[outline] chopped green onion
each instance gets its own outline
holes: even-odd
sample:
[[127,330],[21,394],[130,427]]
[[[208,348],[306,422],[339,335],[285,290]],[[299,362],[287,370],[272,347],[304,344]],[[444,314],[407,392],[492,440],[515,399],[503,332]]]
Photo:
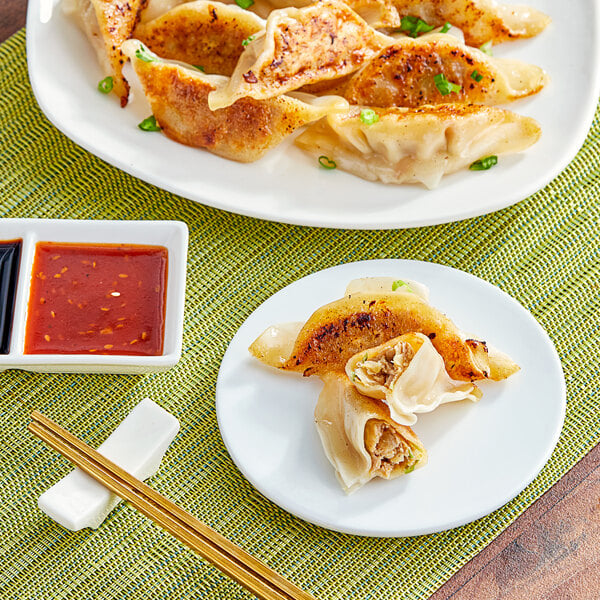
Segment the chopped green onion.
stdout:
[[396,291],[396,290],[401,287],[405,287],[409,290],[407,291],[413,292],[412,288],[405,282],[402,280],[397,280],[393,282],[392,287],[392,291]]
[[139,128],[145,131],[160,131],[161,129],[156,120],[154,116],[155,115],[151,115],[138,124]]
[[368,359],[368,353],[365,353],[364,358],[363,356],[363,361],[361,362],[366,362]]
[[400,30],[406,32],[411,37],[415,38],[421,33],[426,33],[434,29],[434,27],[429,25],[424,21],[420,18],[412,16],[406,16],[401,19],[401,23]]
[[492,41],[489,41],[481,45],[479,49],[490,56],[493,56],[492,47]]
[[451,82],[447,80],[444,74],[440,73],[440,74],[435,75],[434,80],[436,86],[440,93],[444,96],[448,95],[453,92],[458,92],[462,90],[462,86]]
[[351,381],[354,382],[356,378],[356,373],[354,372],[352,372]]
[[204,73],[205,73],[205,68],[203,66],[199,65],[192,65],[194,68]]
[[413,464],[405,469],[405,474],[411,473],[415,468],[415,464]]
[[107,94],[111,92],[113,88],[113,78],[112,76],[108,76],[102,80],[98,83],[98,90],[103,93]]
[[370,109],[362,109],[360,113],[360,119],[364,124],[368,125],[372,125],[379,121],[379,116],[374,110]]
[[331,159],[324,155],[320,155],[318,159],[319,164],[324,168],[329,170],[334,169],[336,169],[337,165],[334,160]]
[[242,41],[242,46],[245,47],[249,45],[255,38],[255,35],[252,35]]
[[483,75],[482,75],[476,70],[475,70],[470,74],[471,78],[477,82],[479,82],[483,79]]
[[240,7],[244,9],[248,9],[249,8],[254,4],[254,0],[235,0],[236,4]]
[[150,53],[147,48],[141,46],[135,51],[135,55],[138,59],[148,63],[156,61],[155,56]]
[[450,23],[448,22],[446,22],[440,31],[440,33],[447,33],[450,29],[452,27]]
[[486,170],[490,169],[492,166],[496,165],[498,161],[498,157],[495,155],[491,155],[478,160],[471,164],[469,168],[471,170],[477,171]]

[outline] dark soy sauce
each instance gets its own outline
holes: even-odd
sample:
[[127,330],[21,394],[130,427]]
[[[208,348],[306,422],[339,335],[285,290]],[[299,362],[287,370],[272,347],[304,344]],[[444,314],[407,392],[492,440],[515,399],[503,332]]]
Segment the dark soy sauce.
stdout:
[[14,307],[17,285],[17,281],[21,252],[22,240],[15,240],[11,241],[0,241],[0,354],[8,354],[10,347]]

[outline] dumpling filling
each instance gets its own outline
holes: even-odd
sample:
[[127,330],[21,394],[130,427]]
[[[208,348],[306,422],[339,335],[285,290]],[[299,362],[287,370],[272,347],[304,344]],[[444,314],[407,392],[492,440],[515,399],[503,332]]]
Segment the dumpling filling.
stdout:
[[[356,379],[365,384],[375,384],[389,388],[393,387],[395,383],[408,367],[410,363],[415,355],[415,351],[409,342],[399,341],[395,346],[384,349],[380,355],[364,360],[354,371],[355,381]],[[368,355],[369,354],[365,354],[365,359]]]
[[378,476],[386,479],[391,477],[392,473],[400,467],[407,473],[413,471],[417,461],[407,442],[389,425],[380,419],[371,419],[366,423],[364,435],[365,447],[371,457],[372,462],[370,471],[373,476]]
[[473,383],[453,380],[446,370],[444,360],[432,343],[429,337],[420,333],[408,333],[375,347],[356,354],[346,363],[346,374],[360,393],[385,402],[389,408],[391,416],[396,422],[406,425],[412,425],[416,422],[418,413],[430,412],[441,404],[468,399],[476,402],[481,396],[481,392]]

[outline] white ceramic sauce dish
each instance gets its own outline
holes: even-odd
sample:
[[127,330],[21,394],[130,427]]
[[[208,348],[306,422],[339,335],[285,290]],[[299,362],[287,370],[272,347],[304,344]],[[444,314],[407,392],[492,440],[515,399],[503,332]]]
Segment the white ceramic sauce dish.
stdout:
[[[174,221],[53,220],[39,219],[0,219],[0,241],[22,240],[21,253],[9,350],[8,354],[0,354],[0,370],[17,369],[39,372],[140,373],[167,370],[180,360],[182,343],[188,237],[188,229],[185,223]],[[34,260],[37,242],[67,243],[80,245],[97,244],[117,244],[165,247],[168,253],[164,319],[164,341],[161,355],[78,354],[25,354],[26,329]]]

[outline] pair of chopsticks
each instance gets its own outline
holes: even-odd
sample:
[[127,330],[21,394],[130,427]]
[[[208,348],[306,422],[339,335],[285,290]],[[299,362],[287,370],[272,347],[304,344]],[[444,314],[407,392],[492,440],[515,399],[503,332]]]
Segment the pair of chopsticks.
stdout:
[[128,501],[142,513],[227,575],[239,583],[262,600],[316,600],[312,596],[302,590],[188,513],[171,501],[125,471],[38,411],[34,411],[28,429],[34,434],[82,470],[123,499]]

